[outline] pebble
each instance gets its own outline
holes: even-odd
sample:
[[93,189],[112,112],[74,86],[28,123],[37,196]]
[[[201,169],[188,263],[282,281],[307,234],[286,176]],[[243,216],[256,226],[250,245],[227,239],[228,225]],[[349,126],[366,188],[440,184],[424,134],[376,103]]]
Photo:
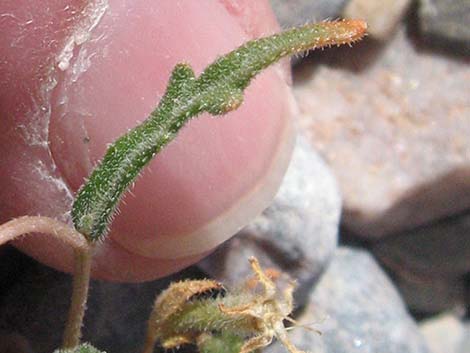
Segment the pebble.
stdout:
[[[317,353],[349,353],[353,352],[364,353],[429,353],[426,344],[416,324],[407,312],[404,304],[390,280],[374,260],[371,255],[364,251],[352,248],[340,247],[337,251],[327,270],[322,276],[311,296],[310,301],[304,312],[297,320],[321,331],[323,335],[319,335],[299,327],[290,332],[289,336],[299,349]],[[285,352],[284,348],[277,343],[267,349],[265,353],[278,353]]]
[[347,4],[348,0],[319,0],[315,1],[307,0],[270,0],[272,6],[278,20],[283,28],[287,28],[302,25],[308,22],[315,22],[322,21],[326,19],[334,19],[339,16],[343,7]]
[[470,347],[470,322],[466,320],[465,325],[465,331],[463,339],[459,348],[459,349],[458,353],[468,353],[468,347]]
[[292,159],[280,189],[271,206],[250,224],[244,228],[231,240],[222,246],[213,254],[198,264],[209,275],[221,281],[228,286],[233,286],[253,274],[247,260],[251,256],[257,257],[263,266],[279,269],[297,280],[299,286],[296,292],[296,299],[299,304],[305,302],[312,285],[324,269],[336,247],[341,203],[339,192],[335,179],[328,168],[304,137],[298,136]]
[[466,273],[470,273],[470,213],[464,214],[452,217],[391,237],[383,239],[371,247],[372,252],[393,275],[401,292],[410,308],[415,311],[427,313],[435,313],[464,305],[465,289],[464,277]]
[[420,0],[418,13],[421,32],[431,41],[435,44],[452,50],[459,49],[467,55],[470,54],[470,2],[467,0]]
[[[295,71],[294,90],[300,109],[300,126],[332,168],[338,179],[343,198],[343,222],[348,230],[362,237],[376,238],[402,232],[470,209],[470,106],[470,71],[465,63],[417,50],[407,37],[405,28],[401,28],[386,47],[370,42],[365,42],[353,48],[341,48],[325,53],[324,59],[329,65],[313,65],[309,60]],[[311,57],[318,63],[322,61],[320,53]]]
[[377,39],[384,40],[390,37],[395,32],[397,25],[401,22],[405,12],[410,7],[411,0],[383,0],[379,1],[373,0],[351,0],[343,11],[343,16],[346,18],[362,19],[368,23],[368,34]]
[[443,314],[426,320],[420,324],[420,330],[425,338],[430,349],[430,353],[467,353],[470,346],[470,323],[466,323],[456,315],[451,313],[445,313]]
[[446,310],[458,310],[466,306],[466,283],[464,277],[436,278],[415,275],[406,271],[405,267],[400,273],[395,272],[391,274],[397,287],[401,294],[409,309],[419,314],[426,314],[426,315],[439,313]]
[[434,278],[438,277],[445,278],[460,276],[470,272],[470,212],[452,217],[382,240],[372,247],[374,254],[389,267],[397,271],[405,266],[407,271],[417,276],[424,276]]

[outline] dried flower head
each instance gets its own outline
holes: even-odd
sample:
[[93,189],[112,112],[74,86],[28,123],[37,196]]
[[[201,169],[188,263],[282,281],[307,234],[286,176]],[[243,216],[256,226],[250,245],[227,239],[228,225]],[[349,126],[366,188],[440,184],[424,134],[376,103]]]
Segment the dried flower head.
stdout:
[[250,258],[250,262],[254,275],[254,279],[249,279],[241,289],[234,291],[228,291],[223,295],[219,295],[201,298],[199,295],[222,288],[220,283],[210,280],[184,281],[173,284],[156,299],[154,309],[149,323],[148,346],[153,348],[154,341],[159,341],[164,348],[176,348],[184,344],[194,344],[199,345],[213,335],[221,335],[228,333],[236,336],[241,343],[235,352],[240,353],[248,353],[268,345],[276,338],[285,346],[290,353],[306,353],[297,349],[288,338],[284,321],[295,322],[290,316],[294,306],[293,300],[294,282],[290,280],[284,287],[276,285],[274,280],[282,275],[278,272],[270,270],[263,271],[257,259]]
[[284,325],[284,320],[293,321],[290,317],[294,307],[293,298],[293,292],[295,288],[295,282],[291,281],[284,290],[279,291],[271,277],[276,277],[280,275],[275,273],[274,276],[269,276],[269,271],[263,272],[257,259],[252,256],[249,260],[258,282],[261,286],[261,294],[254,293],[252,300],[245,304],[233,307],[227,307],[223,303],[219,304],[220,310],[227,315],[244,317],[253,322],[255,329],[258,333],[247,340],[241,348],[240,353],[249,353],[256,349],[264,347],[270,344],[274,338],[280,341],[287,349],[291,353],[306,353],[297,349],[288,339],[286,327]]

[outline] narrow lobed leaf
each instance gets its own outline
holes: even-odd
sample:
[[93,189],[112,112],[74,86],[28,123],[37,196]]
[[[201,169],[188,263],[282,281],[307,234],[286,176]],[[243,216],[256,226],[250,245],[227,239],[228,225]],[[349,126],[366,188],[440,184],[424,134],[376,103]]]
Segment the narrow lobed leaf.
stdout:
[[243,102],[243,91],[259,72],[283,57],[321,47],[353,43],[364,36],[367,27],[365,22],[357,20],[345,20],[319,23],[292,29],[272,36],[251,41],[217,60],[205,69],[198,79],[187,64],[179,64],[173,70],[166,93],[158,106],[143,123],[121,137],[110,146],[101,162],[95,169],[86,183],[79,191],[72,209],[72,217],[76,229],[87,237],[88,241],[95,241],[105,235],[117,206],[122,195],[137,177],[140,172],[165,145],[175,138],[177,133],[187,121],[203,112],[208,112],[214,115],[221,115],[238,108]]

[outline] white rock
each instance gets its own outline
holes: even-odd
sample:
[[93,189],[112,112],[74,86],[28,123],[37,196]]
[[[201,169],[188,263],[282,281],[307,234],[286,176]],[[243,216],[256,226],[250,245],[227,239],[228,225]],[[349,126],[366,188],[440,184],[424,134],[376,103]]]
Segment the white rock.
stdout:
[[470,332],[461,319],[451,313],[447,313],[427,320],[420,324],[420,330],[427,341],[431,353],[460,353],[459,349],[462,345],[466,334],[468,335]]

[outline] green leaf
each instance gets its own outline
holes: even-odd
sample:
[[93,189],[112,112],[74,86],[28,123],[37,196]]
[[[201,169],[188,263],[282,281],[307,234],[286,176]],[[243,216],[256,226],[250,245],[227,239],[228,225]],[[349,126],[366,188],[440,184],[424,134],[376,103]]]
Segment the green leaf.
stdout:
[[59,349],[54,351],[54,353],[107,353],[104,351],[102,351],[95,348],[91,345],[87,343],[84,343],[77,347],[70,349]]
[[243,100],[243,91],[260,71],[284,57],[315,48],[354,42],[364,35],[366,27],[364,21],[345,21],[323,22],[289,30],[279,34],[249,42],[217,60],[205,69],[198,79],[187,64],[178,64],[172,73],[166,93],[158,106],[143,123],[121,137],[110,146],[101,163],[92,173],[87,183],[80,189],[72,209],[72,218],[76,229],[87,237],[88,241],[96,241],[105,235],[122,195],[134,181],[140,172],[163,147],[176,137],[177,132],[192,118],[204,112],[208,112],[214,115],[224,114],[239,107]]

